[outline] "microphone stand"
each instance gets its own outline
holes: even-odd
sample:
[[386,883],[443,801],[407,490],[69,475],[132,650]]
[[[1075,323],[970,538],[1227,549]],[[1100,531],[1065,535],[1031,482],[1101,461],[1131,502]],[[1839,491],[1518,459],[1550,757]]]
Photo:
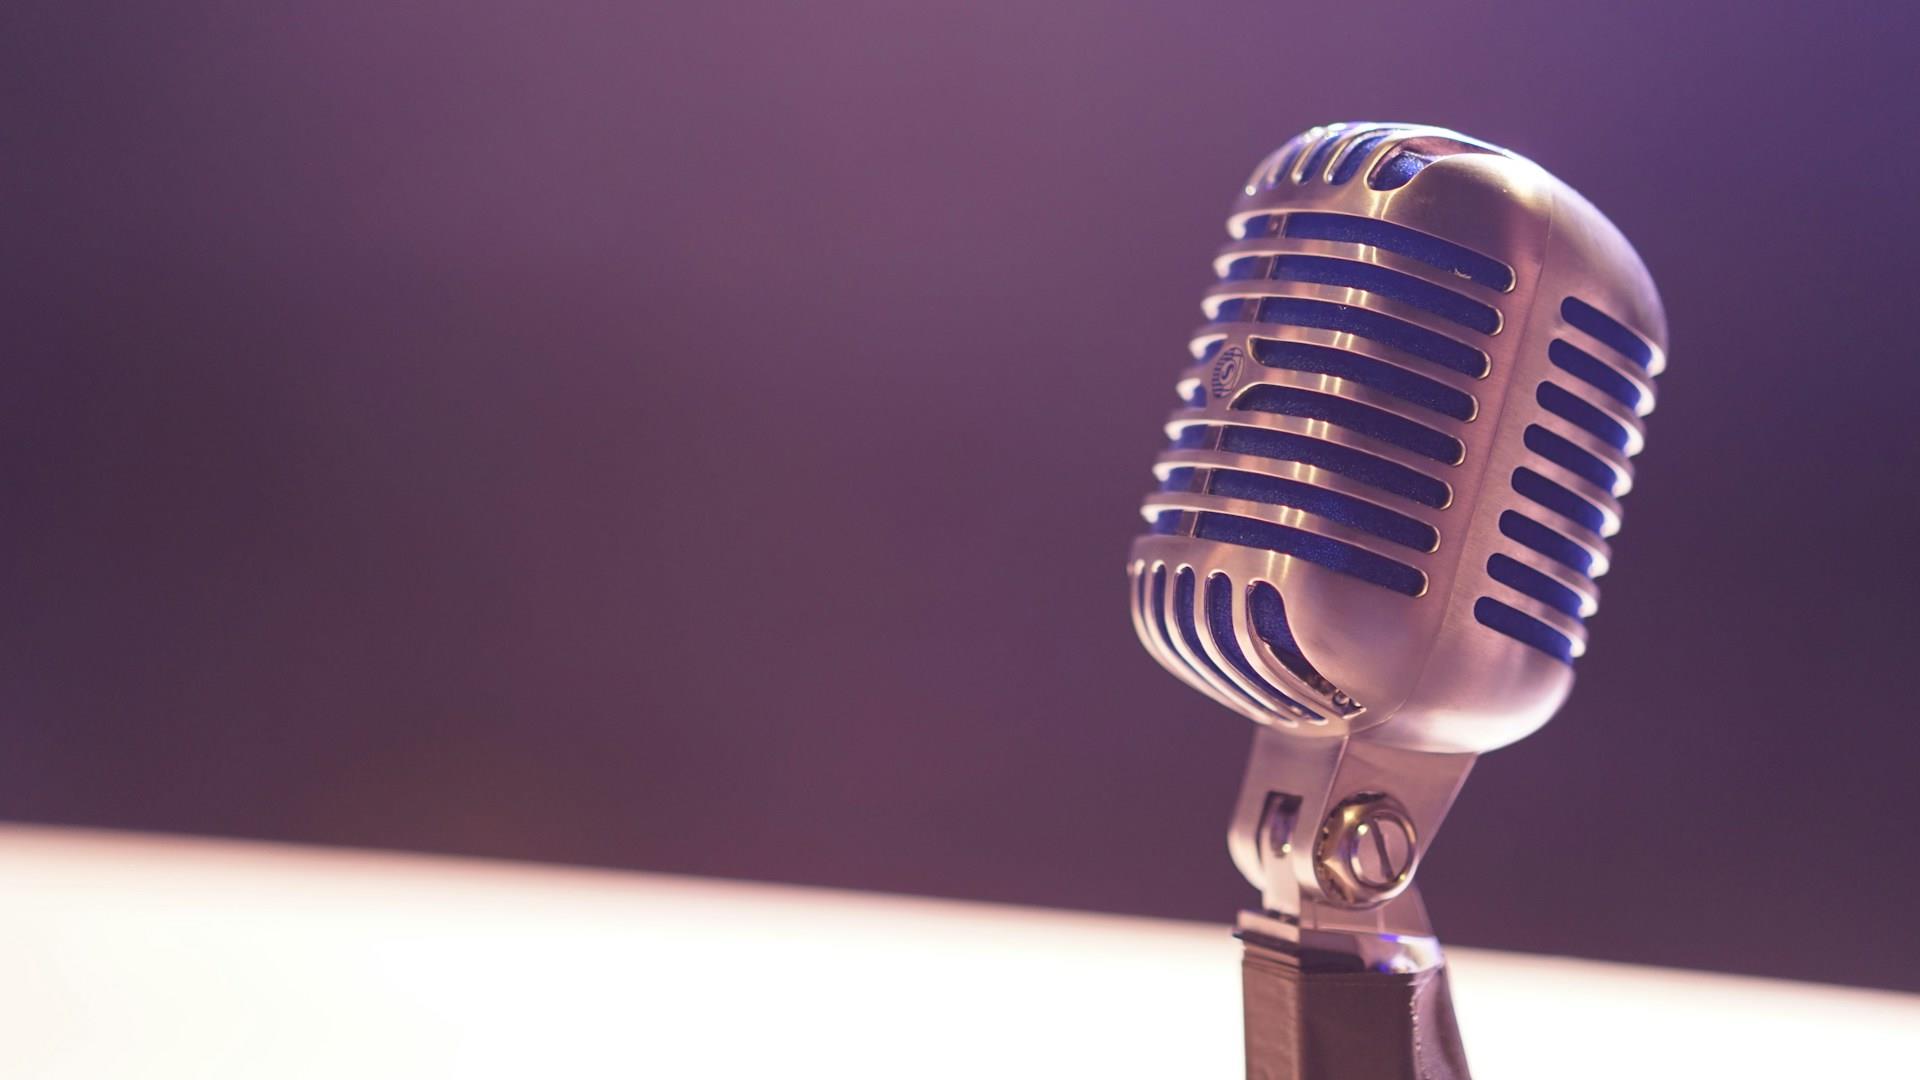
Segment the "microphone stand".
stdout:
[[1263,912],[1241,912],[1235,934],[1243,943],[1242,977],[1247,1080],[1468,1080],[1470,1076],[1455,1018],[1443,954],[1410,878],[1427,843],[1477,755],[1412,751],[1350,737],[1303,738],[1262,724],[1257,731],[1229,840],[1237,865],[1262,892]]
[[1444,961],[1408,973],[1368,970],[1341,953],[1301,952],[1284,939],[1267,936],[1274,920],[1264,915],[1242,912],[1236,934],[1244,944],[1242,974],[1247,1080],[1468,1080],[1469,1074],[1453,1009]]

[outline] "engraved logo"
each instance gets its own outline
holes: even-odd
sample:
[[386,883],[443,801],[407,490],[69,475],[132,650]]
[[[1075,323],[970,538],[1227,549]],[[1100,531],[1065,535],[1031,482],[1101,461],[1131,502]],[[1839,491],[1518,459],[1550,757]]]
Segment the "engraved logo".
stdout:
[[1239,346],[1227,346],[1217,354],[1211,366],[1209,381],[1211,394],[1216,398],[1223,398],[1229,395],[1237,385],[1245,360],[1245,354]]

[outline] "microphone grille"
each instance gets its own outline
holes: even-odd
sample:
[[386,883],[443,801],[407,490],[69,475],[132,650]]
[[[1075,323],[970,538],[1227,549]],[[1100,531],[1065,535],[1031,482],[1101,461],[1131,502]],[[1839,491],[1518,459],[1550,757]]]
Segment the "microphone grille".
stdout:
[[[1150,533],[1136,543],[1132,566],[1136,630],[1160,663],[1208,694],[1254,717],[1322,723],[1366,708],[1305,657],[1326,656],[1328,635],[1316,626],[1303,646],[1288,605],[1336,606],[1296,597],[1338,594],[1340,607],[1423,604],[1438,583],[1443,606],[1460,603],[1478,626],[1564,664],[1580,655],[1619,516],[1663,357],[1658,337],[1607,311],[1612,291],[1586,296],[1571,288],[1593,278],[1591,266],[1555,273],[1542,222],[1516,211],[1504,186],[1440,177],[1453,204],[1406,189],[1426,168],[1456,155],[1485,155],[1536,174],[1600,220],[1578,197],[1510,153],[1442,129],[1360,123],[1316,128],[1291,140],[1257,167],[1233,216],[1191,347],[1194,362],[1176,384],[1184,406],[1168,419],[1171,444],[1154,465],[1161,487],[1143,505]],[[1444,614],[1416,618],[1438,634]],[[1539,312],[1558,308],[1548,333]]]
[[1520,499],[1497,520],[1500,534],[1546,563],[1498,550],[1487,556],[1487,578],[1565,618],[1567,623],[1523,610],[1495,589],[1475,600],[1474,616],[1481,624],[1568,663],[1585,650],[1584,619],[1597,611],[1598,595],[1591,582],[1609,569],[1611,552],[1603,541],[1621,528],[1620,498],[1632,487],[1631,460],[1645,446],[1642,418],[1654,408],[1653,378],[1663,367],[1663,354],[1642,334],[1575,295],[1559,299],[1559,330],[1546,343],[1547,373],[1532,386],[1533,414],[1521,433],[1525,454],[1507,478],[1508,487]]

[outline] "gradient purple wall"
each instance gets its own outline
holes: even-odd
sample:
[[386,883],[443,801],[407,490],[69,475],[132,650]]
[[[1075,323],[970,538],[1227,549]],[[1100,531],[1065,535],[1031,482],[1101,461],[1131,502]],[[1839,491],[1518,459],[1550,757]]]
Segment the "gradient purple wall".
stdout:
[[599,863],[1225,920],[1246,897],[1222,836],[1249,728],[1160,673],[1131,640],[1121,563],[1226,207],[1248,168],[1298,127],[1339,117],[1437,121],[1519,149],[1581,188],[1639,244],[1668,301],[1675,356],[1574,702],[1542,733],[1481,763],[1422,877],[1448,941],[1920,989],[1912,915],[1920,826],[1914,711],[1919,369],[1915,354],[1916,8],[1893,2],[1776,13],[1732,3],[1564,5],[869,5],[357,4],[13,4],[3,19],[6,394],[0,395],[0,588],[0,817]]

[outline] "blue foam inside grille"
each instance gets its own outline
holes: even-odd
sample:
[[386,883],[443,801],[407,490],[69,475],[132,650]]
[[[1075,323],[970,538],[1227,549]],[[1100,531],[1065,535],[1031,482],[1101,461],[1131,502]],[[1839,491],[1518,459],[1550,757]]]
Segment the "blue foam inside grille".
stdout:
[[1234,633],[1231,602],[1232,582],[1222,574],[1209,577],[1206,588],[1206,598],[1209,629],[1217,646],[1232,665],[1259,689],[1294,706],[1315,719],[1322,719],[1318,714],[1306,709],[1290,696],[1261,676],[1246,658]]
[[1196,425],[1187,426],[1181,429],[1178,436],[1174,439],[1172,445],[1179,449],[1194,449],[1206,447],[1211,428],[1206,425]]
[[[1435,508],[1447,506],[1451,491],[1446,484],[1399,464],[1339,445],[1291,433],[1228,425],[1222,431],[1218,449],[1228,452],[1304,463],[1336,473]],[[1181,433],[1183,437],[1196,428],[1188,428]]]
[[1166,622],[1165,599],[1165,584],[1167,571],[1165,565],[1155,566],[1152,578],[1151,593],[1151,608],[1159,627],[1163,639],[1171,640],[1172,636]]
[[1269,265],[1271,258],[1267,256],[1251,256],[1237,259],[1229,263],[1225,273],[1221,276],[1221,280],[1232,281],[1262,279],[1267,277],[1270,269]]
[[1474,607],[1475,619],[1483,625],[1534,648],[1568,664],[1572,662],[1572,643],[1568,638],[1544,623],[1494,599],[1483,597],[1477,600]]
[[1252,344],[1254,356],[1262,364],[1269,367],[1329,375],[1364,385],[1462,421],[1472,420],[1477,405],[1471,395],[1389,363],[1342,350],[1298,342],[1255,339]]
[[1593,405],[1551,382],[1541,382],[1536,393],[1536,399],[1542,407],[1587,431],[1603,441],[1623,451],[1628,447],[1631,438],[1628,429]]
[[1218,323],[1249,321],[1257,312],[1255,302],[1246,298],[1234,298],[1223,301],[1216,310],[1213,322]]
[[1286,216],[1285,233],[1289,237],[1335,241],[1368,245],[1413,259],[1500,292],[1512,289],[1515,273],[1503,263],[1458,244],[1383,220],[1334,213],[1300,212]]
[[1182,400],[1192,408],[1203,408],[1206,403],[1206,390],[1204,384],[1196,383],[1187,393]]
[[1331,395],[1267,384],[1254,384],[1242,392],[1232,407],[1237,410],[1249,410],[1321,420],[1379,439],[1446,464],[1458,464],[1464,457],[1464,446],[1458,440],[1420,424],[1388,412]]
[[1430,552],[1438,546],[1438,533],[1433,527],[1416,519],[1345,494],[1302,482],[1232,469],[1215,469],[1210,474],[1208,493],[1219,496],[1295,508],[1421,552]]
[[1253,216],[1244,222],[1242,235],[1247,238],[1262,237],[1274,235],[1276,226],[1281,219],[1281,215],[1271,214]]
[[1386,138],[1388,133],[1382,132],[1363,137],[1353,144],[1337,166],[1330,182],[1335,185],[1348,183],[1365,162],[1369,153],[1373,147]]
[[1303,182],[1313,182],[1319,179],[1335,146],[1339,143],[1338,136],[1322,138],[1307,162],[1303,174]]
[[1566,322],[1605,344],[1644,368],[1649,368],[1653,360],[1652,349],[1640,336],[1621,323],[1576,297],[1568,297],[1563,301],[1561,312]]
[[[1166,566],[1162,565],[1155,569],[1153,580],[1153,601],[1151,607],[1161,638],[1170,642],[1175,639],[1167,620]],[[1196,636],[1190,632],[1193,623],[1191,598],[1192,594],[1190,579],[1186,593],[1187,603],[1180,608],[1185,614],[1183,629],[1189,630],[1187,638],[1196,655],[1211,670],[1218,674],[1218,670],[1204,652],[1198,648]],[[1220,681],[1226,682],[1223,674]],[[1191,671],[1192,665],[1187,666]]]
[[1490,577],[1573,618],[1581,618],[1582,601],[1577,593],[1537,570],[1502,554],[1494,554],[1489,559],[1486,567]]
[[1614,398],[1630,408],[1637,408],[1642,396],[1639,388],[1595,357],[1560,339],[1553,339],[1549,345],[1549,357],[1554,365]]
[[1611,465],[1558,435],[1538,425],[1531,425],[1524,431],[1523,440],[1527,448],[1605,491],[1614,492],[1621,478]]
[[1318,256],[1286,255],[1274,260],[1271,276],[1276,279],[1331,285],[1364,290],[1404,303],[1484,334],[1492,334],[1499,326],[1499,316],[1495,309],[1442,287],[1393,269],[1372,264]]
[[1515,511],[1504,511],[1499,519],[1499,528],[1504,535],[1582,574],[1589,574],[1592,567],[1592,556],[1584,548],[1557,532]]
[[1175,510],[1157,512],[1149,528],[1151,533],[1161,535],[1170,535],[1176,533],[1182,512]]
[[1181,467],[1170,470],[1167,476],[1160,484],[1160,490],[1164,492],[1181,491],[1191,491],[1194,471],[1192,467]]
[[1415,568],[1345,543],[1293,528],[1220,513],[1200,513],[1195,535],[1199,538],[1278,552],[1410,596],[1418,596],[1426,589],[1426,577]]
[[1214,662],[1211,656],[1205,649],[1199,635],[1195,613],[1195,595],[1194,574],[1191,568],[1183,568],[1176,578],[1173,603],[1176,619],[1182,639],[1190,651],[1206,668],[1217,676],[1220,685],[1236,696],[1248,701]]
[[1325,679],[1304,656],[1291,630],[1282,599],[1277,589],[1265,582],[1256,582],[1251,591],[1248,599],[1250,622],[1256,635],[1271,649],[1282,665],[1304,680],[1316,683],[1326,683]]
[[1511,479],[1512,488],[1518,493],[1548,509],[1575,522],[1595,534],[1600,534],[1605,521],[1604,514],[1600,509],[1563,486],[1525,467],[1515,469]]
[[1273,586],[1265,582],[1259,582],[1253,587],[1249,599],[1250,620],[1256,634],[1274,651],[1305,658],[1292,633],[1280,594]]
[[1297,481],[1231,469],[1211,469],[1206,487],[1207,494],[1299,509],[1422,552],[1435,550],[1439,539],[1437,531],[1425,523],[1354,497]]
[[[1380,313],[1348,305],[1297,298],[1266,297],[1250,308],[1246,299],[1227,301],[1216,321],[1247,321],[1249,314],[1258,322],[1309,327],[1350,333],[1403,350],[1419,358],[1476,378],[1485,376],[1489,368],[1486,355],[1478,349],[1438,333]],[[1241,305],[1230,316],[1225,308],[1235,304]]]
[[1403,186],[1422,170],[1432,163],[1435,159],[1405,149],[1394,154],[1385,161],[1369,180],[1369,186],[1377,190],[1392,190]]

